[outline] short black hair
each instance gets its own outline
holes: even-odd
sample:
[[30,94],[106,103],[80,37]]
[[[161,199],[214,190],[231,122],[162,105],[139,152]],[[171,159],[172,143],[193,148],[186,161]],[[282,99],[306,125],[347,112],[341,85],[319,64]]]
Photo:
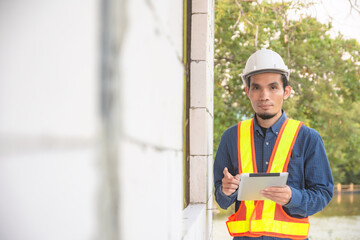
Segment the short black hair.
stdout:
[[[284,91],[286,87],[287,86],[289,85],[289,82],[287,78],[284,74],[281,74],[281,78],[283,85]],[[251,76],[246,78],[246,83],[249,88],[250,86]]]

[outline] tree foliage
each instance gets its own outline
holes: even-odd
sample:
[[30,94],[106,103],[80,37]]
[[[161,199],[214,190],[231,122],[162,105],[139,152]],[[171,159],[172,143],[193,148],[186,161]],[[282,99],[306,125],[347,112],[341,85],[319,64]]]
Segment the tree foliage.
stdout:
[[359,121],[360,103],[360,45],[355,39],[345,39],[339,32],[336,37],[330,34],[331,24],[322,24],[312,17],[301,13],[303,9],[309,8],[312,3],[305,1],[276,2],[243,0],[217,0],[216,5],[215,28],[215,102],[214,106],[215,116],[214,149],[216,150],[222,134],[226,129],[239,121],[253,116],[253,111],[249,101],[243,90],[243,86],[240,75],[249,56],[258,49],[269,48],[279,53],[291,70],[290,83],[293,89],[291,98],[285,102],[284,109],[289,117],[303,121],[306,125],[315,129],[320,133],[323,139],[332,169],[335,181],[345,183],[351,182],[360,184],[360,125]]

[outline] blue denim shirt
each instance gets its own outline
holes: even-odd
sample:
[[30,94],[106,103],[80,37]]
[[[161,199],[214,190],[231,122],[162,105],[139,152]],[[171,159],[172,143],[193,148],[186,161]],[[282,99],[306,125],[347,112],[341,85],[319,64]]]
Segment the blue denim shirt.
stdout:
[[[292,197],[289,203],[283,206],[284,209],[290,216],[298,218],[304,218],[320,211],[329,203],[333,195],[334,185],[331,170],[325,150],[323,142],[318,132],[308,127],[303,125],[300,129],[296,142],[295,142],[287,170],[289,173],[287,184],[292,189]],[[234,176],[239,173],[238,168],[237,129],[237,124],[224,131],[217,151],[214,164],[214,173],[215,195],[216,200],[221,208],[226,209],[235,202],[235,210],[237,210],[241,202],[236,200],[237,192],[227,197],[222,191],[223,168],[227,167],[230,173]],[[266,134],[264,135],[254,116],[254,141],[257,167],[258,172],[266,172],[274,145],[278,134],[283,123],[287,118],[284,111],[282,115],[274,125],[267,129]],[[257,238],[236,237],[233,239],[270,239],[279,239],[265,236]]]

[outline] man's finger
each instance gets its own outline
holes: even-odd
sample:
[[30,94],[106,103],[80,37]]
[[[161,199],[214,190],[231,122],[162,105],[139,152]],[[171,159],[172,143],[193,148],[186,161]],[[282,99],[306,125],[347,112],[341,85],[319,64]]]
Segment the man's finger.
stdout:
[[269,192],[261,191],[260,194],[265,197],[272,199],[278,198],[282,198],[283,194]]
[[261,191],[260,192],[261,195],[281,205],[287,204],[290,200],[292,196],[292,193],[290,187],[286,186],[284,187],[270,187],[265,189]]
[[229,178],[223,178],[222,180],[223,184],[233,184],[238,186],[239,184],[239,180],[238,180],[233,177]]
[[239,184],[236,182],[223,182],[223,186],[228,186],[226,187],[231,186],[234,188],[238,188]]
[[233,177],[229,172],[227,167],[225,167],[223,171],[224,176],[228,178],[233,178]]
[[234,185],[226,185],[222,187],[224,188],[222,189],[226,190],[230,190],[234,191],[237,190],[238,186]]
[[263,190],[266,192],[281,193],[285,192],[287,191],[286,187],[268,187]]
[[237,190],[237,188],[231,187],[232,188],[228,187],[223,187],[222,190],[225,191],[233,193]]

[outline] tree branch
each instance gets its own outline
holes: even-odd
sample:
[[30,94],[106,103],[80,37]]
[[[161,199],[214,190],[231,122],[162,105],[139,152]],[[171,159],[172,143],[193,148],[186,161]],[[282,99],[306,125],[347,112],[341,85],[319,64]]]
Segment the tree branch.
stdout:
[[348,0],[349,4],[350,2],[351,10],[355,10],[356,11],[360,14],[360,8],[357,2],[357,0]]
[[257,44],[258,36],[259,28],[257,24],[256,26],[256,31],[254,43],[255,44],[255,48],[258,49]]
[[235,0],[235,2],[239,9],[238,17],[235,24],[234,25],[234,29],[236,29],[237,25],[238,25],[241,18],[242,12],[242,8],[239,2],[237,1],[239,0]]

